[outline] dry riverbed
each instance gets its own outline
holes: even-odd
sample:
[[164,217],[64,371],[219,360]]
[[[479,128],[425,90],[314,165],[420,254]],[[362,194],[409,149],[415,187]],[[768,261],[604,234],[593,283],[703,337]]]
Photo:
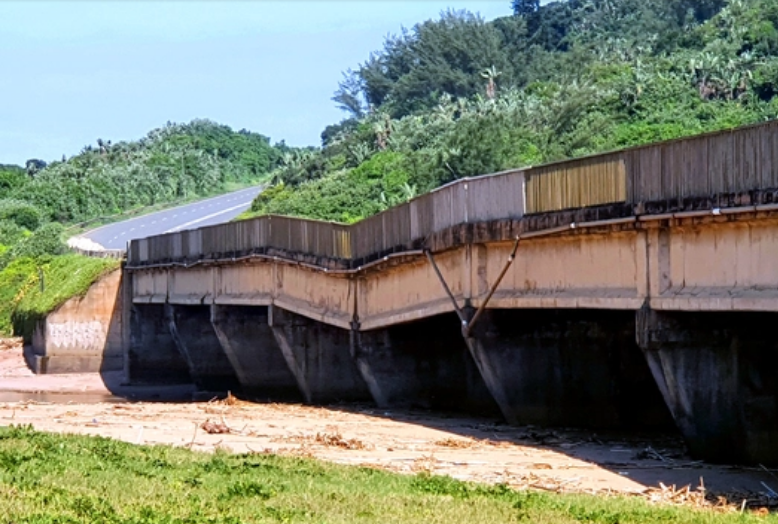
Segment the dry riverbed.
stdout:
[[[760,468],[716,466],[694,461],[685,456],[681,441],[675,435],[597,434],[582,431],[508,426],[497,420],[409,410],[381,410],[369,405],[347,405],[313,407],[296,404],[257,404],[234,399],[205,402],[112,402],[100,401],[109,392],[99,375],[35,376],[24,365],[19,344],[0,341],[0,425],[28,424],[42,431],[100,435],[140,444],[169,444],[209,452],[219,447],[243,453],[274,453],[310,456],[337,463],[368,466],[404,473],[427,471],[460,479],[564,492],[613,493],[637,494],[656,500],[701,504],[706,493],[709,504],[717,504],[717,495],[723,495],[729,504],[739,505],[745,500],[750,507],[767,506],[778,502],[771,491],[778,488],[778,473]],[[118,383],[117,376],[108,379]]]

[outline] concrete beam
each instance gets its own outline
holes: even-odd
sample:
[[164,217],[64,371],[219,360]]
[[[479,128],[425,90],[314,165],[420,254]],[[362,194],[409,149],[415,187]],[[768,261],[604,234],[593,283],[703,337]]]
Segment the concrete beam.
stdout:
[[316,404],[343,401],[359,401],[370,400],[370,393],[355,364],[351,357],[349,331],[330,326],[284,310],[274,305],[269,307],[269,324],[274,336],[306,402]]
[[235,390],[240,387],[232,365],[224,352],[217,336],[210,321],[211,314],[209,306],[190,306],[174,305],[167,304],[165,308],[166,318],[172,339],[188,366],[190,375],[198,388],[208,391],[224,391]]
[[273,399],[298,400],[302,399],[296,380],[289,367],[268,323],[268,307],[244,306],[228,306],[212,305],[211,310],[211,323],[223,350],[235,371],[243,392],[252,396]]
[[637,337],[656,382],[693,457],[712,461],[778,465],[778,382],[775,371],[778,367],[778,344],[773,333],[778,315],[766,313],[720,313],[660,312],[644,309],[637,314]]
[[529,310],[521,311],[490,310],[486,312],[473,328],[470,349],[484,379],[508,422],[518,424],[558,425],[597,428],[650,427],[666,427],[671,421],[637,347],[632,340],[632,316],[631,312],[578,310],[560,311]]
[[455,315],[449,314],[380,330],[365,332],[353,332],[352,355],[377,405],[382,408],[395,407],[416,407],[500,414],[498,409],[468,352],[460,331],[460,323]]

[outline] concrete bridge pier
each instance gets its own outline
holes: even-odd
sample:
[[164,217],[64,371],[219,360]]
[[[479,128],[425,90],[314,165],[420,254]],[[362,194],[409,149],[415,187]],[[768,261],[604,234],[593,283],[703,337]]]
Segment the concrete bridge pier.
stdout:
[[330,326],[271,305],[269,309],[268,322],[274,337],[305,401],[314,404],[342,401],[362,401],[371,399],[370,393],[350,353],[350,334],[348,330]]
[[459,322],[454,314],[446,314],[414,322],[366,332],[354,331],[352,337],[352,355],[377,405],[382,408],[395,407],[415,407],[458,410],[482,413],[500,413],[479,373],[458,330]]
[[778,313],[721,313],[663,312],[641,309],[637,317],[637,338],[659,388],[692,455],[709,461],[778,465],[778,340],[775,336],[775,326],[778,321]]
[[666,427],[672,423],[647,367],[633,340],[634,313],[626,311],[574,310],[486,310],[473,327],[469,347],[485,381],[508,422],[515,424],[557,425],[596,428],[631,428]]
[[169,323],[163,304],[135,304],[131,306],[129,342],[126,355],[126,372],[128,380],[132,383],[185,383],[191,381],[188,365],[181,354],[171,334]]
[[209,306],[197,306],[173,305],[167,304],[165,308],[165,313],[172,339],[187,364],[191,378],[199,389],[207,391],[222,391],[237,390],[239,384],[232,365],[224,352],[210,320],[211,314]]
[[300,400],[301,396],[295,377],[291,372],[268,323],[269,306],[232,306],[212,305],[211,310],[211,323],[222,348],[234,370],[243,392],[254,397],[284,400]]

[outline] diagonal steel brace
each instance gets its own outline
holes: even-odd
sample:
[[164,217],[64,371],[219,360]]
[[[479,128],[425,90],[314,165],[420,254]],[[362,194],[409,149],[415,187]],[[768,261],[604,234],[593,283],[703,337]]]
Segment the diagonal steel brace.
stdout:
[[516,256],[521,237],[517,236],[514,243],[512,250],[505,265],[496,280],[491,287],[486,297],[477,310],[472,319],[468,319],[464,312],[459,306],[455,298],[437,265],[430,251],[425,249],[425,253],[444,289],[449,297],[460,320],[463,338],[469,339],[473,328],[485,309],[491,298],[504,277]]

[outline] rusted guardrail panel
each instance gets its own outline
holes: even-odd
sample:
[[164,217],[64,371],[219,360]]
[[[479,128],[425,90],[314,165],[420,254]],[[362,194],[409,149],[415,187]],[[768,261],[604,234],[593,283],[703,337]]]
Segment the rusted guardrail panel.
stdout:
[[444,187],[429,194],[431,200],[432,214],[432,223],[429,229],[423,233],[429,234],[435,231],[439,231],[452,226],[460,222],[459,217],[463,223],[465,213],[462,183],[458,182]]
[[467,213],[466,222],[472,222],[485,221],[506,218],[517,218],[523,216],[525,209],[525,175],[523,170],[515,170],[509,172],[469,179],[464,185],[466,196],[466,208]]
[[538,213],[586,207],[626,201],[627,195],[626,171],[623,152],[604,155],[533,168],[526,171],[526,213]]
[[408,246],[412,240],[411,232],[410,205],[405,204],[390,209],[380,214],[382,224],[383,236],[381,250],[382,252],[402,246]]
[[701,198],[730,193],[741,193],[759,189],[778,188],[778,122],[772,121],[766,123],[644,146],[624,151],[630,186],[629,201],[633,203],[676,200],[694,197]]

